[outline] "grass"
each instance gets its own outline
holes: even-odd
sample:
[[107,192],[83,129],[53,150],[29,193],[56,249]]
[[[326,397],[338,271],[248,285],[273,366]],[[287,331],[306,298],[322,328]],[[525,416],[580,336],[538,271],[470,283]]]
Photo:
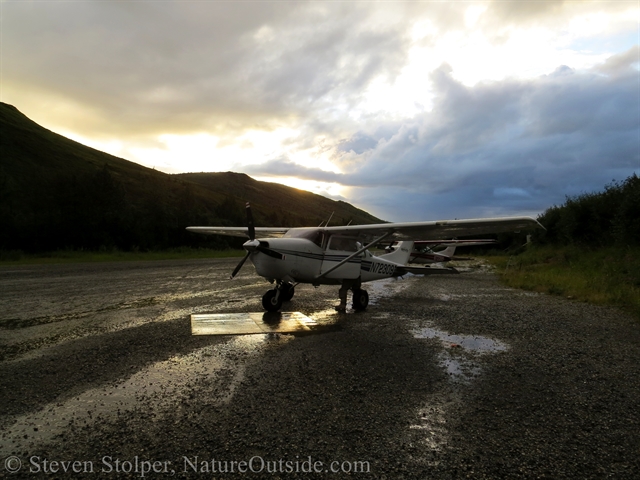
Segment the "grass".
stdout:
[[141,261],[183,259],[217,258],[240,257],[246,253],[242,250],[219,250],[207,249],[180,248],[160,251],[138,252],[125,252],[114,249],[101,251],[68,250],[37,254],[27,254],[20,251],[0,251],[0,266],[10,265],[50,264],[67,263],[103,262],[126,261]]
[[636,318],[640,319],[640,247],[617,248],[613,247],[591,249],[574,246],[563,247],[537,246],[529,249],[520,255],[508,257],[486,257],[488,261],[497,267],[499,275],[504,283],[512,287],[562,296],[595,304],[617,306],[633,314]]

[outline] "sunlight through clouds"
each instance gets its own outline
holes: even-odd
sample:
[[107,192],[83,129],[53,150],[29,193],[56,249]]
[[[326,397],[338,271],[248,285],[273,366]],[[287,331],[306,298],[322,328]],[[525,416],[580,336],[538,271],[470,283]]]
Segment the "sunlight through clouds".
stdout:
[[[312,180],[307,180],[294,177],[278,177],[277,182],[297,189],[304,190],[331,198],[335,200],[345,200],[345,194],[347,194],[349,189],[337,183],[323,182]],[[268,182],[273,182],[275,181],[274,177],[253,175],[256,180]]]
[[46,127],[93,147],[168,173],[219,171],[236,171],[349,201],[391,221],[399,199],[409,199],[402,213],[404,220],[423,219],[427,211],[461,217],[466,211],[514,214],[542,210],[565,195],[567,188],[589,190],[610,181],[611,170],[625,176],[640,171],[639,123],[638,60],[640,9],[637,1],[505,2],[488,0],[464,2],[263,2],[242,3],[224,2],[3,2],[2,83],[1,98]]

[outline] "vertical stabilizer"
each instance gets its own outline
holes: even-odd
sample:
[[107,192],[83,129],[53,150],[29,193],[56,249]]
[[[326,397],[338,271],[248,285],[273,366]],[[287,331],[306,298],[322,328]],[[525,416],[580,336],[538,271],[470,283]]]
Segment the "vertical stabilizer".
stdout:
[[400,241],[394,246],[395,250],[393,252],[378,256],[380,258],[397,263],[402,265],[406,265],[413,250],[414,242],[412,241]]
[[453,257],[454,253],[455,253],[456,247],[455,245],[450,245],[445,249],[441,251],[435,252],[436,254],[445,256],[449,257]]

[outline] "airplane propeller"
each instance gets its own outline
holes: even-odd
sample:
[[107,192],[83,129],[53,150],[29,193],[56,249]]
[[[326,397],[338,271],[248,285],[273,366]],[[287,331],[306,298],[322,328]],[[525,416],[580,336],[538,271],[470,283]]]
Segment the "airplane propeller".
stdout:
[[247,201],[245,206],[247,219],[249,237],[251,241],[255,240],[255,229],[251,208],[249,202],[248,203]]
[[252,252],[248,251],[247,252],[247,253],[242,259],[238,265],[235,268],[232,273],[229,279],[233,279],[237,274],[244,264]]
[[246,210],[249,240],[243,244],[243,248],[248,251],[246,254],[232,272],[230,279],[234,278],[240,270],[246,261],[253,252],[258,251],[274,258],[281,259],[285,257],[278,252],[267,247],[269,243],[257,241],[255,238],[255,228],[251,208],[249,202],[247,202],[245,208]]

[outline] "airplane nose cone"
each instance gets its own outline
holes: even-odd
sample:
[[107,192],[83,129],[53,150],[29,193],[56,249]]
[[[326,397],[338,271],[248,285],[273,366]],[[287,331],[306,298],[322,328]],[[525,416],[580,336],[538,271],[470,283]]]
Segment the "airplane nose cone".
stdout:
[[260,244],[261,243],[257,240],[249,240],[243,244],[243,248],[249,252],[254,252]]

